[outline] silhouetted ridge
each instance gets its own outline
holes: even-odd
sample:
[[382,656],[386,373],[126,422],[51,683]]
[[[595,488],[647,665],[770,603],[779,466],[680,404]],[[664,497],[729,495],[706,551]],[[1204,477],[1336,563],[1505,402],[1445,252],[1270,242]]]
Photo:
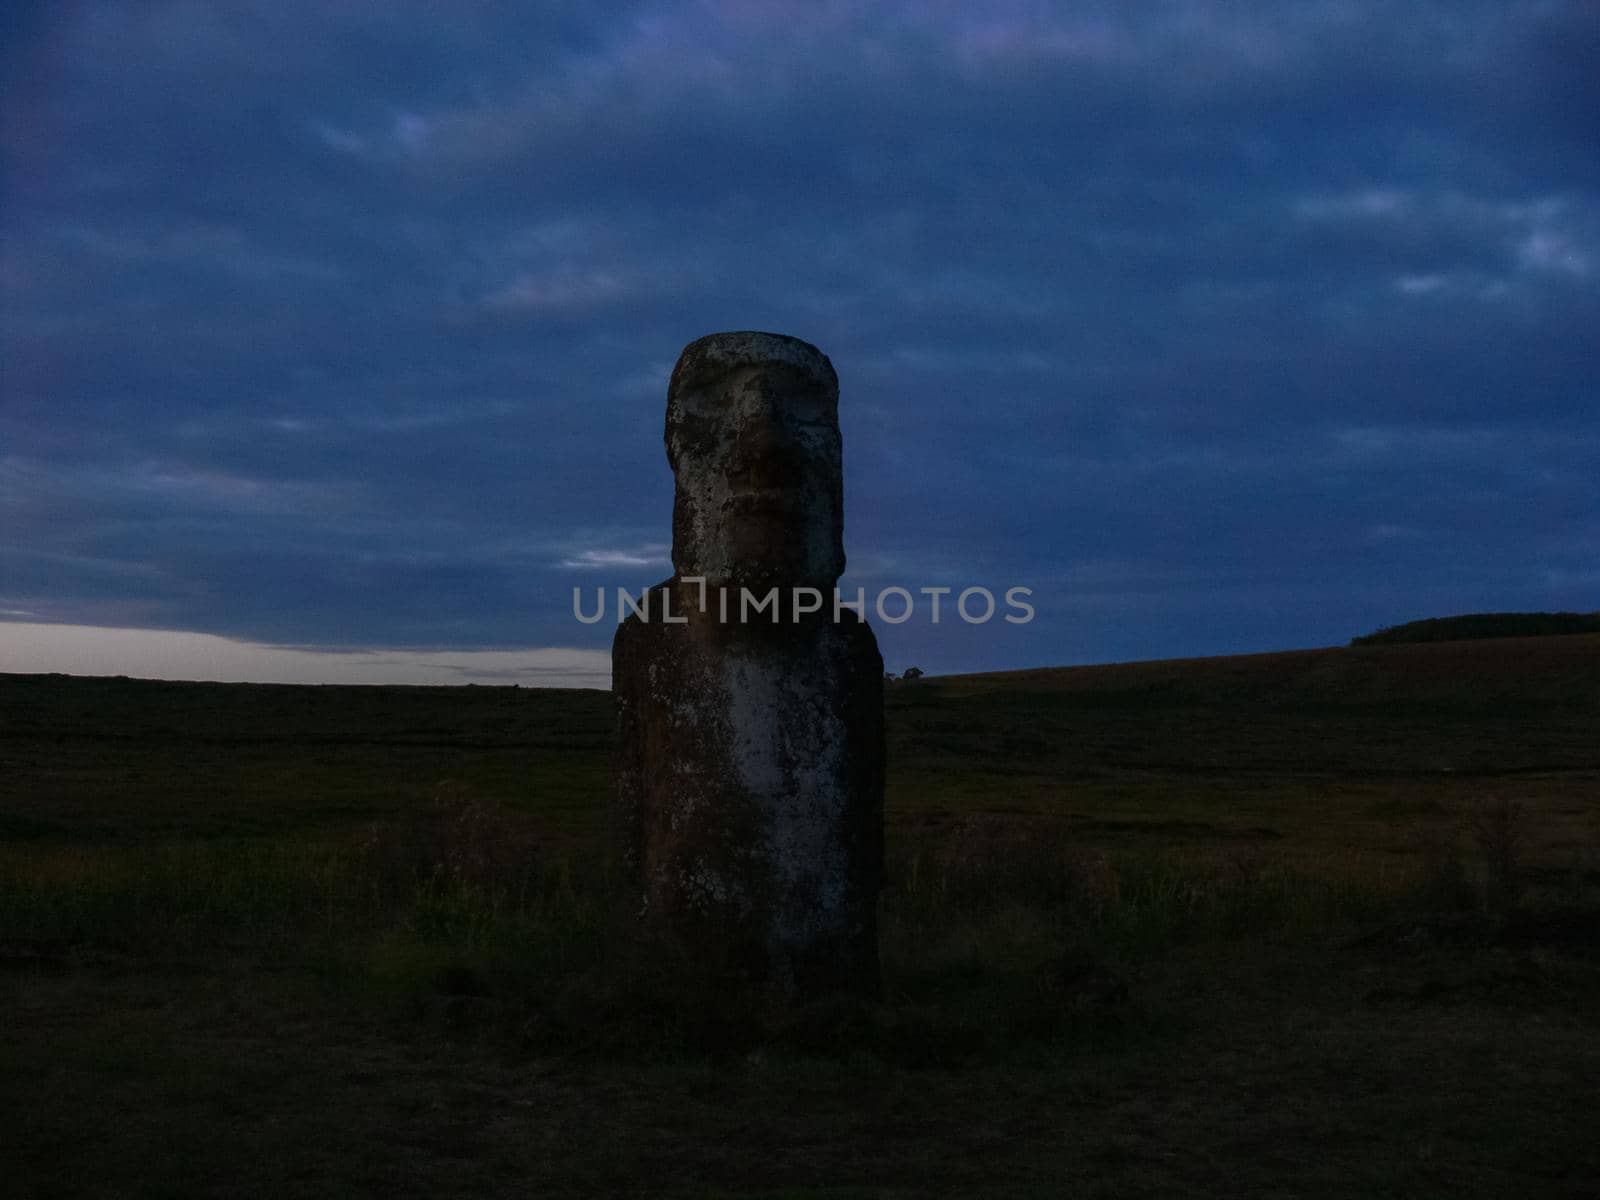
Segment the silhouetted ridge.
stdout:
[[1551,636],[1600,632],[1600,613],[1488,613],[1426,619],[1382,628],[1370,634],[1353,638],[1350,645],[1374,645],[1453,641],[1494,638]]

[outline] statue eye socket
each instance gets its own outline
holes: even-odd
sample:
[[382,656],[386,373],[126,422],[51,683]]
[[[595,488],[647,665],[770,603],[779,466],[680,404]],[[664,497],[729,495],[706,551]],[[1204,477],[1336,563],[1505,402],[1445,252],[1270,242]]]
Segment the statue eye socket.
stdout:
[[[691,419],[714,419],[743,405],[748,399],[738,386],[724,386],[695,387],[680,394],[678,405],[681,416]],[[809,388],[782,388],[775,397],[777,410],[788,420],[807,425],[821,424],[832,425],[834,418],[828,399]]]
[[696,388],[681,393],[678,399],[678,407],[682,416],[690,418],[706,418],[713,417],[732,406],[732,399],[723,389],[713,388]]
[[803,423],[812,424],[828,423],[830,418],[829,404],[823,398],[811,393],[803,393],[785,399],[785,411],[791,418]]

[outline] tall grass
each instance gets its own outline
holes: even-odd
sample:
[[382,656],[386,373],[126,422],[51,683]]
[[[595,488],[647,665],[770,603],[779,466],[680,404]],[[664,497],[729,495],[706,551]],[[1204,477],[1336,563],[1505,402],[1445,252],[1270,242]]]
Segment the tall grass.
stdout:
[[[844,1002],[784,1010],[699,963],[669,961],[636,945],[602,861],[556,843],[527,816],[499,811],[446,784],[425,808],[331,844],[182,842],[138,848],[11,849],[0,855],[0,953],[54,957],[113,954],[143,958],[255,956],[302,966],[354,998],[455,1027],[508,1033],[532,1049],[723,1052],[771,1044],[832,1050],[853,1044],[916,1061],[938,1061],[1039,1040],[1087,1044],[1126,1033],[1150,1016],[1139,993],[1144,969],[1176,951],[1233,944],[1315,940],[1400,912],[1459,903],[1460,863],[1454,853],[1406,870],[1357,858],[1323,861],[1315,871],[1251,854],[1150,849],[1084,854],[1065,833],[969,821],[941,836],[908,837],[893,843],[880,917],[885,1002],[873,1007]],[[1516,814],[1488,812],[1483,842],[1491,888]]]

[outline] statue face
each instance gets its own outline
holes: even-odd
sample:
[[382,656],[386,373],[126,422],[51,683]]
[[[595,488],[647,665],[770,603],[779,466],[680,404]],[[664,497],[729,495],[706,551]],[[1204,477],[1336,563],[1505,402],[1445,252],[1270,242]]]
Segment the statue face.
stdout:
[[669,391],[666,445],[676,478],[673,560],[679,575],[704,576],[712,585],[808,585],[830,589],[842,572],[842,442],[837,419],[837,385],[828,361],[816,349],[794,339],[762,334],[727,334],[699,340],[684,351]]

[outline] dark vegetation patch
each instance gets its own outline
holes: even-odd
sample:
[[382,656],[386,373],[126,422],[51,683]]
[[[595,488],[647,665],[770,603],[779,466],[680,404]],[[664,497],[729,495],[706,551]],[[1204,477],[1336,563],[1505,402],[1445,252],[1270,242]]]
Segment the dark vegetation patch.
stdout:
[[1513,613],[1487,613],[1425,619],[1382,628],[1370,634],[1352,639],[1351,645],[1382,645],[1515,637],[1542,637],[1600,633],[1600,613],[1544,612],[1517,612]]

